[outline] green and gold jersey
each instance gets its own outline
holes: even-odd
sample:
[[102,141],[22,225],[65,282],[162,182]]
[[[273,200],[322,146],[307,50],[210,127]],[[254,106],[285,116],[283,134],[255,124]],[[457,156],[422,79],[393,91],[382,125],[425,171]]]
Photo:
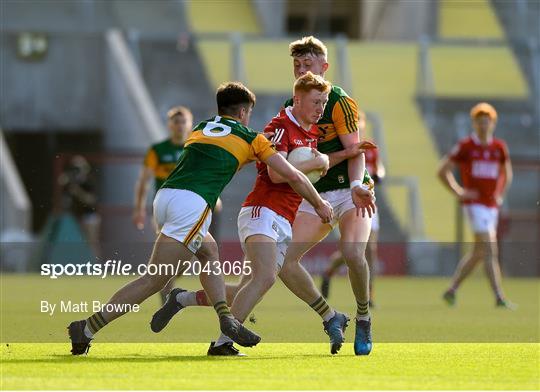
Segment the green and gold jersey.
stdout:
[[[318,144],[318,150],[323,153],[327,154],[345,149],[344,148],[338,136],[358,131],[359,121],[358,107],[355,101],[349,97],[343,89],[337,86],[333,85],[331,89],[323,115],[317,124],[320,132]],[[349,188],[348,166],[347,159],[339,164],[329,169],[326,175],[313,185],[319,193],[338,189]],[[369,183],[371,179],[366,169],[364,173],[363,183]],[[292,98],[285,102],[285,107],[292,106]]]
[[147,152],[143,162],[144,166],[152,170],[155,178],[155,187],[156,193],[173,170],[184,149],[184,145],[174,144],[170,138],[165,141],[152,145]]
[[244,126],[237,121],[229,117],[216,116],[197,125],[186,142],[184,151],[177,165],[162,187],[189,190],[201,196],[209,205],[213,209],[220,194],[233,177],[236,172],[246,163],[257,160],[265,161],[276,152],[272,143],[262,135]]

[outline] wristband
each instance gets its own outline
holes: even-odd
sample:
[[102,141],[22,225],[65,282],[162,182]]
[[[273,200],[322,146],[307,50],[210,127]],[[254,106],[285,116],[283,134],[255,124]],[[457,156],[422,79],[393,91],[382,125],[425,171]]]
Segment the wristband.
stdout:
[[359,186],[360,187],[365,190],[369,190],[369,186],[363,184],[362,180],[355,180],[351,182],[350,183],[350,189],[352,189]]

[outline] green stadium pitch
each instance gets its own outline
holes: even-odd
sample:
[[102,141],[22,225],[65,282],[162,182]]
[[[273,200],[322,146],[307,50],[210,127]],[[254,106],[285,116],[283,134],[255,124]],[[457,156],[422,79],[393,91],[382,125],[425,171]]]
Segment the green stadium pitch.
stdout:
[[[0,390],[46,389],[96,390],[100,389],[187,390],[260,390],[264,389],[323,390],[402,389],[535,390],[540,388],[540,359],[538,294],[540,286],[538,279],[505,279],[505,288],[510,298],[520,305],[516,311],[495,308],[486,280],[479,276],[468,281],[459,294],[457,306],[449,309],[439,298],[447,280],[439,278],[380,278],[375,281],[377,306],[373,313],[374,350],[368,357],[354,357],[352,343],[354,328],[347,329],[347,342],[338,355],[332,357],[319,319],[302,303],[291,295],[282,284],[277,284],[256,308],[257,323],[248,325],[263,336],[263,342],[254,348],[241,350],[249,356],[242,358],[218,358],[205,356],[209,341],[217,336],[216,317],[209,308],[187,309],[160,335],[149,333],[148,321],[160,302],[156,296],[144,303],[141,312],[127,315],[97,334],[88,356],[71,357],[65,327],[68,320],[78,318],[71,314],[54,317],[21,311],[29,306],[24,286],[38,293],[51,283],[38,275],[2,275],[1,361]],[[54,283],[59,293],[68,296],[83,292],[91,297],[99,284],[99,300],[106,300],[125,279],[112,279],[103,281],[82,279],[58,279]],[[336,308],[351,313],[354,307],[347,279],[340,277],[333,281],[330,301]],[[5,337],[26,336],[32,341],[38,330],[53,335],[58,328],[63,337],[50,342],[26,342],[22,339],[10,340]],[[198,288],[197,279],[185,279],[178,282],[183,287]],[[110,343],[122,337],[129,343]],[[13,335],[14,327],[21,335]]]

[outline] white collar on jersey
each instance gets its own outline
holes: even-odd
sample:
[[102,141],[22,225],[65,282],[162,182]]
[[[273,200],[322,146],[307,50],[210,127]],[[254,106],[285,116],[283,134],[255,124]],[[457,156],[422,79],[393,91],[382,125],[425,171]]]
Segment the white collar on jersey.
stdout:
[[301,126],[292,113],[292,106],[288,106],[290,107],[285,108],[285,112],[288,118],[299,127],[303,130],[305,131],[309,131],[310,130],[306,130]]
[[[481,140],[480,140],[475,132],[474,131],[471,135],[471,138],[475,144],[479,145],[483,145],[482,144]],[[493,138],[492,136],[488,136],[490,137],[487,140],[487,145],[489,145],[493,142]]]
[[223,117],[218,115],[214,118],[215,123],[216,122],[218,122],[222,119],[226,121],[232,122],[234,123],[238,123],[238,121],[228,116]]

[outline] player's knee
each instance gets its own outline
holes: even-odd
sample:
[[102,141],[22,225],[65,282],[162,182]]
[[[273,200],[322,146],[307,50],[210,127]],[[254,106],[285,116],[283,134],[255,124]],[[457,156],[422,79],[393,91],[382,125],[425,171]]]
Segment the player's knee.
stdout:
[[276,276],[273,274],[266,274],[266,275],[259,277],[258,282],[259,280],[259,285],[262,291],[265,292],[269,290],[274,284],[276,280]]
[[344,247],[343,251],[342,249],[343,256],[349,266],[354,265],[358,266],[363,267],[367,264],[367,260],[365,256],[365,249],[360,249],[360,247]]
[[284,275],[293,271],[297,270],[299,267],[299,260],[293,259],[285,259],[283,264],[279,273],[280,275]]
[[484,259],[488,257],[490,252],[490,244],[487,242],[480,241],[482,242],[476,242],[473,251],[476,258],[480,259]]
[[139,278],[142,284],[147,291],[153,292],[157,292],[164,288],[170,279],[170,276],[168,276],[157,274],[149,274],[147,273]]
[[203,263],[207,261],[212,261],[219,260],[219,253],[217,244],[214,242],[206,242],[198,251],[196,254],[197,258]]

